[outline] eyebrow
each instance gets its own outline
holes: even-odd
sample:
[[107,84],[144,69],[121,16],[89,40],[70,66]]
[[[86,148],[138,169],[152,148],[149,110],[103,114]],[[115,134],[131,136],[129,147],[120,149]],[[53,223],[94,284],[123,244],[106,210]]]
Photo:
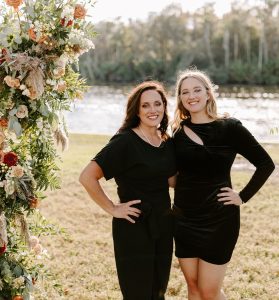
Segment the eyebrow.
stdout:
[[[203,86],[197,86],[193,87],[193,89],[197,88],[201,88]],[[180,91],[183,91],[187,90],[189,89],[185,88]]]

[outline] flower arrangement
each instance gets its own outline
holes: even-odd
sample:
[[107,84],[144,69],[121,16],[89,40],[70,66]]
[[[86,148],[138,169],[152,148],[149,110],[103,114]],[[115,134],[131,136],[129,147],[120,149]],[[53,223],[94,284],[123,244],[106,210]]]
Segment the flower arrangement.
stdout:
[[88,6],[95,4],[90,0],[85,1],[65,0],[5,0],[1,6],[0,33],[0,187],[0,299],[27,300],[31,299],[34,284],[40,276],[42,264],[35,261],[45,252],[37,236],[31,235],[33,229],[43,235],[44,230],[37,230],[36,226],[32,225],[32,215],[38,215],[37,207],[44,196],[43,192],[49,188],[54,189],[59,188],[59,184],[56,147],[55,141],[61,143],[63,150],[67,145],[67,132],[62,112],[70,109],[71,101],[81,98],[86,88],[85,82],[73,68],[72,64],[77,64],[79,55],[95,47],[92,41],[95,34],[93,25],[86,18]]

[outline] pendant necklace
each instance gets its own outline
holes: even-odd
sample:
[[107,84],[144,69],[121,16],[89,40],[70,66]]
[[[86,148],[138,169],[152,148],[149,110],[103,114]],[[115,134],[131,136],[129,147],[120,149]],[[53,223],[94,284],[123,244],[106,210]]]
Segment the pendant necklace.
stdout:
[[160,146],[162,142],[162,140],[160,140],[160,142],[158,146],[153,144],[149,139],[144,133],[140,126],[138,126],[139,129],[144,138],[146,139],[148,143],[154,147],[158,147],[156,148],[160,147]]

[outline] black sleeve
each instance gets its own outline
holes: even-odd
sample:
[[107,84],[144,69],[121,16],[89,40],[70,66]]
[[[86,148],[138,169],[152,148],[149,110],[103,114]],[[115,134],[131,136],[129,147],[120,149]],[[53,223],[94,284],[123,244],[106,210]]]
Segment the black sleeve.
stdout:
[[233,146],[239,154],[240,154],[256,167],[256,169],[252,177],[245,187],[241,190],[239,194],[243,202],[247,202],[249,199],[255,195],[265,182],[273,171],[275,167],[274,163],[269,155],[265,150],[257,141],[251,133],[243,126],[241,122],[235,119],[233,122],[232,127],[233,133],[232,131],[231,139]]
[[126,157],[128,145],[128,138],[127,134],[123,133],[118,133],[112,137],[106,146],[92,159],[99,165],[102,170],[104,174],[105,179],[108,180],[120,174],[127,169],[127,161]]

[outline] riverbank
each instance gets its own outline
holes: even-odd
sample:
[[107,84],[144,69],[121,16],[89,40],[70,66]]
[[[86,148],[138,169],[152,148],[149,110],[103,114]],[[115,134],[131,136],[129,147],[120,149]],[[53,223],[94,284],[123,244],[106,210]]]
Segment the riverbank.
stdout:
[[[37,291],[36,300],[50,299],[93,300],[120,300],[121,296],[119,291],[113,255],[113,250],[111,234],[111,218],[95,205],[78,182],[79,173],[88,162],[104,145],[108,140],[110,136],[71,134],[69,149],[62,154],[63,162],[61,166],[62,186],[61,190],[49,192],[47,197],[41,204],[40,208],[43,215],[66,230],[67,236],[54,236],[42,238],[43,246],[47,249],[51,259],[47,261],[47,264],[62,285],[63,294],[59,295],[53,289],[52,284],[46,284],[45,293]],[[260,192],[248,203],[242,206],[241,229],[240,237],[227,273],[224,288],[230,300],[253,300],[257,299],[266,300],[277,299],[277,288],[275,280],[279,270],[277,241],[279,210],[278,202],[279,192],[277,188],[279,182],[278,176],[272,175]],[[166,300],[186,300],[186,286],[176,259],[174,257],[167,296]],[[233,169],[233,180],[235,189],[239,190],[247,181],[252,171],[246,167]],[[269,144],[264,146],[278,165],[279,162],[279,145]],[[113,199],[117,200],[114,181],[103,182],[107,192]],[[245,163],[242,159],[238,158],[238,164]]]

